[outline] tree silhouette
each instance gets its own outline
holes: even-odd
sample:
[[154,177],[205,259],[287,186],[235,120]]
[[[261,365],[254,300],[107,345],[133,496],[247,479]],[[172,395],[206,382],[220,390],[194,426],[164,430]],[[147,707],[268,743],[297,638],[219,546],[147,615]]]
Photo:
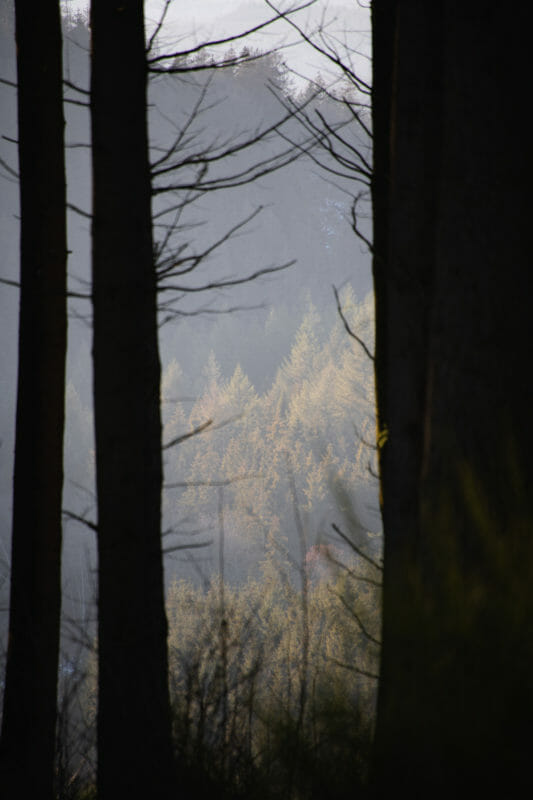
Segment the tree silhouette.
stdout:
[[[447,797],[459,790],[490,796],[532,784],[525,733],[533,708],[533,686],[525,665],[531,662],[531,585],[522,565],[531,563],[532,487],[532,427],[528,422],[532,383],[527,367],[532,328],[526,281],[530,263],[527,207],[530,144],[519,114],[528,87],[527,26],[522,11],[503,19],[492,5],[449,1],[434,3],[375,2],[373,7],[374,271],[376,302],[376,369],[385,551],[383,643],[376,749],[376,779],[383,792],[406,790],[414,797]],[[512,123],[493,107],[499,97],[519,117]]]
[[51,0],[40,3],[29,13],[26,3],[15,2],[16,20],[21,231],[19,347],[13,508],[10,612],[9,633],[0,756],[0,780],[4,797],[37,796],[50,799],[53,795],[61,591],[60,568],[62,532],[61,517],[66,341],[66,263],[67,259],[63,130],[61,35],[59,3]]
[[95,0],[91,7],[92,52],[91,103],[93,168],[93,347],[96,466],[98,506],[99,611],[98,618],[99,686],[98,725],[98,785],[100,798],[139,796],[168,797],[173,783],[170,717],[167,670],[167,626],[164,608],[161,542],[161,426],[159,401],[160,369],[157,333],[156,275],[152,237],[151,196],[146,113],[146,63],[142,1],[128,0],[117,7]]

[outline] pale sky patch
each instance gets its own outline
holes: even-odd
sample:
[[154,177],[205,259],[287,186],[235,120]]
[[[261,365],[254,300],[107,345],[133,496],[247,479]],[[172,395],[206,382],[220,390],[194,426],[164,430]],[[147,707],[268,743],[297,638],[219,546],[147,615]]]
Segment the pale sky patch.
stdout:
[[[159,41],[160,51],[185,49],[207,40],[218,39],[245,31],[274,15],[264,0],[172,0]],[[306,33],[316,32],[322,23],[327,33],[327,40],[345,60],[350,50],[354,69],[365,81],[370,82],[370,9],[363,3],[356,0],[318,0],[312,6],[299,12],[293,18]],[[283,20],[268,27],[265,31],[235,42],[234,48],[238,53],[244,46],[266,50],[283,45],[282,55],[287,65],[300,74],[312,79],[319,71],[326,80],[335,79],[335,68],[308,45],[300,41],[296,32]],[[146,0],[145,13],[148,33],[158,21],[165,0]],[[87,10],[87,0],[63,0],[63,6],[72,13],[78,10]],[[297,5],[296,0],[277,0],[276,7],[286,10]],[[220,56],[225,51],[221,47]]]

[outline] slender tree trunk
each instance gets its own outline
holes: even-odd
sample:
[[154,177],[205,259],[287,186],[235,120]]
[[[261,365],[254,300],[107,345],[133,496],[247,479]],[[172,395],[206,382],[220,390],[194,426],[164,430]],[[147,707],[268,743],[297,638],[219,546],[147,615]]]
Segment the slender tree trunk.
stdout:
[[61,522],[66,334],[66,267],[67,263],[61,35],[59,3],[55,0],[43,0],[29,10],[26,2],[15,2],[18,82],[18,121],[21,227],[21,255],[19,353],[16,424],[9,638],[0,755],[0,783],[2,798],[53,798],[54,762],[61,594],[60,569],[62,529]]
[[103,0],[93,0],[91,11],[92,47],[91,97],[93,164],[93,230],[94,390],[98,510],[99,596],[99,641],[98,782],[100,799],[134,796],[160,798],[169,794],[172,766],[169,693],[167,679],[167,625],[165,616],[160,525],[160,500],[162,476],[159,390],[160,368],[157,333],[155,272],[153,258],[146,108],[146,67],[142,0],[128,0],[116,5]]
[[529,223],[526,213],[531,161],[527,130],[518,113],[528,92],[526,21],[523,11],[504,19],[489,3],[433,2],[374,2],[375,258],[377,337],[377,381],[380,424],[388,432],[381,456],[385,555],[382,671],[379,694],[375,778],[379,797],[408,790],[410,797],[448,797],[465,790],[474,793],[514,792],[520,781],[531,783],[526,731],[533,712],[532,647],[533,587],[528,568],[533,558],[532,427],[528,421],[533,390],[529,367],[532,324],[526,283],[530,264]]

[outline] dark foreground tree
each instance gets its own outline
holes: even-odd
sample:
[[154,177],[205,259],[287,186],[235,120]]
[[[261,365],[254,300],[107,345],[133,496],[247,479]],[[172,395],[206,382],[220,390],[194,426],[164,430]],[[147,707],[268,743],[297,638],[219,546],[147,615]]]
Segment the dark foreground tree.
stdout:
[[55,0],[44,0],[31,9],[19,0],[15,3],[16,18],[21,235],[20,316],[13,509],[10,620],[0,758],[0,780],[2,798],[34,797],[52,798],[53,793],[60,613],[61,506],[63,475],[64,386],[66,347],[66,265],[67,261],[63,132],[61,33],[59,3]]
[[146,64],[142,0],[127,0],[120,5],[94,0],[91,9],[92,49],[91,97],[93,165],[93,232],[94,392],[98,513],[99,597],[98,647],[99,651],[98,761],[99,797],[168,797],[172,771],[170,710],[167,677],[167,627],[164,605],[160,528],[161,460],[161,429],[159,399],[160,367],[157,336],[155,273],[152,240],[146,109]]
[[532,318],[527,283],[531,263],[528,206],[531,142],[521,113],[530,90],[526,11],[517,5],[512,15],[501,15],[494,3],[380,1],[373,3],[374,267],[376,302],[376,366],[385,542],[383,644],[376,744],[376,777],[379,797],[405,790],[412,797],[449,797],[466,790],[477,796],[515,795],[517,785],[532,783],[528,733],[533,712],[533,584],[530,573],[533,553],[533,490],[530,357]]

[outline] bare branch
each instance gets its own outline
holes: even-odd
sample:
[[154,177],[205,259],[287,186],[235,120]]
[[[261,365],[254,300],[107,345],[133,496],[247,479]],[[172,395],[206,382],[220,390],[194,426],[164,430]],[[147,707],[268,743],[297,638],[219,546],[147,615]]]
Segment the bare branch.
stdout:
[[67,519],[76,521],[82,524],[87,527],[94,532],[98,532],[98,527],[96,523],[88,519],[83,515],[80,515],[66,509],[63,509],[62,514]]
[[172,0],[165,0],[165,4],[162,12],[155,28],[150,38],[146,47],[146,54],[148,55],[151,51],[154,44],[155,40],[159,34],[163,25],[169,8]]
[[365,244],[368,248],[370,253],[374,252],[373,243],[362,233],[358,227],[357,222],[356,207],[361,195],[358,195],[354,200],[352,204],[351,212],[352,218],[352,228],[354,232]]
[[[259,206],[246,218],[233,226],[222,236],[199,254],[187,256],[180,258],[171,258],[165,259],[157,265],[157,278],[158,282],[171,276],[181,276],[194,270],[200,263],[200,262],[208,257],[220,246],[229,240],[236,233],[250,222],[263,210],[263,206]],[[176,268],[186,263],[190,263],[186,268],[177,270]],[[183,245],[183,249],[188,245]]]
[[187,433],[181,435],[173,439],[169,442],[163,445],[162,448],[164,450],[168,449],[200,433],[206,429],[213,424],[213,419],[208,419],[207,421],[196,427],[191,431]]
[[14,287],[20,289],[20,282],[0,277],[0,283],[6,285]]
[[202,315],[218,315],[231,314],[236,312],[264,310],[265,304],[240,306],[234,306],[224,309],[214,309],[203,306],[192,311],[184,311],[180,309],[172,309],[171,305],[183,298],[173,298],[168,304],[168,309],[166,304],[158,305],[158,311],[166,312],[166,315],[159,324],[159,328],[172,321],[181,317],[194,317]]
[[176,552],[187,550],[198,549],[207,547],[211,546],[213,542],[212,540],[201,542],[195,542],[166,547],[162,551],[163,555],[167,555]]
[[162,446],[163,451],[202,432],[208,428],[210,432],[218,430],[235,421],[243,417],[242,413],[224,420],[216,425],[212,424],[214,420],[211,419],[184,435],[177,437],[166,444]]
[[[69,291],[67,291],[65,295],[68,298],[91,300],[91,294],[80,293]],[[13,280],[0,277],[0,283],[14,287],[20,289],[20,282]]]
[[90,98],[90,91],[81,87],[69,80],[63,78],[63,85],[64,85],[73,90]]
[[372,176],[372,167],[356,146],[348,142],[339,135],[338,130],[332,127],[326,120],[318,108],[315,112],[321,121],[324,128],[336,139],[344,146],[353,151],[359,160],[363,165],[365,169],[362,169],[357,162],[350,161],[340,154],[338,154],[332,147],[331,152],[337,160],[345,160],[347,165],[351,169],[355,169],[363,173],[370,179]]
[[148,59],[148,64],[151,65],[165,61],[188,57],[210,48],[229,44],[247,37],[254,33],[264,29],[283,18],[289,20],[290,16],[313,5],[317,0],[310,0],[296,7],[285,12],[280,12],[272,6],[271,7],[275,12],[275,16],[235,35],[207,41],[186,50],[163,54]]
[[322,31],[321,30],[323,46],[321,46],[309,36],[290,18],[288,13],[278,10],[270,0],[264,0],[266,4],[290,25],[298,33],[300,37],[316,51],[325,57],[346,75],[361,93],[366,94],[371,94],[371,86],[356,75],[354,71],[343,62],[333,48],[327,45]]
[[334,286],[332,286],[335,297],[338,311],[340,317],[348,334],[361,346],[365,353],[371,361],[374,361],[374,356],[369,349],[362,339],[355,334],[349,325],[347,320],[341,308],[339,296],[337,288]]
[[151,172],[152,176],[158,175],[157,168],[168,160],[178,149],[183,143],[185,137],[192,124],[200,112],[204,102],[209,87],[210,81],[206,81],[200,92],[199,96],[192,109],[183,127],[178,130],[178,134],[175,140],[169,148],[165,151],[161,157],[151,164]]
[[332,523],[331,527],[349,547],[358,555],[370,564],[375,568],[381,572],[383,569],[382,565],[376,561],[371,557],[365,553],[334,523]]
[[[291,101],[280,97],[278,93],[271,90],[278,100],[300,123],[304,129],[309,135],[309,139],[302,143],[295,142],[281,130],[277,130],[277,134],[303,155],[304,151],[321,169],[346,180],[355,180],[370,188],[372,173],[368,162],[356,147],[341,136],[338,131],[349,124],[348,120],[339,123],[334,127],[328,124],[318,110],[315,109],[315,114],[321,119],[322,127],[313,121],[308,114],[304,112],[305,105],[297,106]],[[313,152],[313,148],[316,144],[331,155],[333,159],[347,171],[341,171],[322,161]],[[333,135],[341,145],[352,151],[358,160],[354,160],[339,152],[330,139]],[[319,89],[313,99],[323,90]]]
[[380,479],[380,477],[378,473],[374,470],[373,469],[370,463],[369,463],[367,467],[368,471],[372,477],[379,481]]
[[183,488],[198,487],[224,487],[246,480],[256,479],[264,477],[258,473],[257,474],[247,473],[248,474],[238,475],[227,479],[211,480],[206,480],[175,482],[163,485],[165,489]]
[[362,669],[354,665],[348,664],[328,655],[328,660],[340,667],[364,676],[374,680],[379,680],[379,675],[370,672]]
[[[244,141],[228,147],[206,147],[204,151],[187,157],[177,163],[158,169],[152,169],[152,177],[158,177],[186,166],[203,165],[210,165],[236,155],[263,141],[270,135],[278,132],[284,124],[295,116],[295,109],[285,105],[287,114],[271,125],[261,130],[257,130]],[[293,144],[290,151],[284,151],[254,164],[253,170],[268,164],[273,164],[280,158],[284,157],[294,149]],[[238,173],[234,176],[239,179],[253,168],[249,168],[244,172]],[[231,177],[216,180],[224,180],[226,185]],[[155,194],[161,193],[162,189],[155,189]],[[170,153],[165,156],[165,161],[170,157]],[[216,153],[211,155],[214,148]]]
[[357,573],[345,564],[328,553],[327,557],[330,562],[340,569],[344,571],[349,575],[351,579],[356,580],[360,582],[367,583],[377,588],[382,588],[382,583],[366,576]]
[[249,275],[242,278],[229,279],[211,282],[198,287],[190,287],[175,285],[161,286],[157,287],[159,292],[170,291],[176,291],[186,293],[194,293],[206,291],[212,289],[217,289],[240,285],[254,280],[265,275],[279,272],[295,264],[296,260],[294,259],[282,265],[263,268]]
[[346,600],[342,594],[334,591],[328,585],[328,590],[337,598],[348,612],[355,620],[365,637],[374,644],[381,647],[381,641],[374,637],[368,630],[355,610]]
[[69,98],[63,97],[63,102],[70,105],[80,106],[86,108],[90,108],[90,103],[84,101],[76,100]]
[[1,158],[0,159],[0,165],[12,176],[18,180],[19,178],[19,173],[14,169],[5,161]]
[[75,205],[71,203],[67,203],[67,208],[73,211],[79,215],[87,219],[92,220],[92,214],[88,212],[87,212]]

